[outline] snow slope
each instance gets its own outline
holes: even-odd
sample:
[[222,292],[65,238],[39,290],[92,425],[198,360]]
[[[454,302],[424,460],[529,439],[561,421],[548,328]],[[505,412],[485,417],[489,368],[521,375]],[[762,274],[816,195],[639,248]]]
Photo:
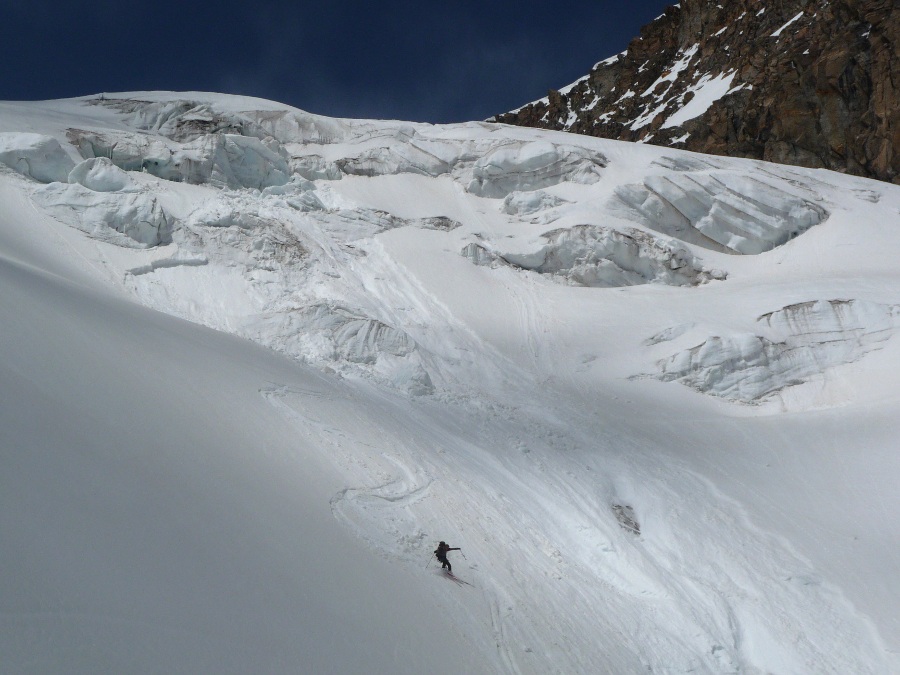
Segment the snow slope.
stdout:
[[[9,672],[339,672],[900,673],[899,571],[898,412],[900,188],[841,175],[483,123],[443,126],[323,118],[267,101],[211,94],[144,93],[0,106],[0,243],[2,367],[2,567],[0,653]],[[440,538],[464,550],[450,555],[463,586],[437,576],[428,555]]]
[[264,396],[274,387],[321,399],[347,397],[346,390],[315,373],[238,339],[147,310],[91,284],[88,271],[70,276],[63,261],[27,256],[7,236],[12,228],[37,228],[52,248],[55,235],[35,221],[33,210],[12,211],[5,198],[0,266],[3,365],[0,370],[2,384],[0,500],[3,581],[0,608],[0,670],[5,673],[196,672],[473,672],[480,671],[479,644],[434,612],[402,571],[369,552],[357,539],[334,525],[328,499],[344,485],[313,439],[302,438]]

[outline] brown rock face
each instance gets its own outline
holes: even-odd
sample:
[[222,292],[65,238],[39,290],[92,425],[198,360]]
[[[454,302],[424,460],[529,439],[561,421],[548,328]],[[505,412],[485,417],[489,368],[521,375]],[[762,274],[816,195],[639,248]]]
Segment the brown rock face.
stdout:
[[624,52],[599,63],[584,78],[516,111],[497,115],[494,121],[681,148],[706,153],[762,159],[775,162],[832,169],[900,184],[900,2],[894,0],[734,0],[719,4],[714,0],[682,0],[680,7],[669,7],[661,17],[645,27]]

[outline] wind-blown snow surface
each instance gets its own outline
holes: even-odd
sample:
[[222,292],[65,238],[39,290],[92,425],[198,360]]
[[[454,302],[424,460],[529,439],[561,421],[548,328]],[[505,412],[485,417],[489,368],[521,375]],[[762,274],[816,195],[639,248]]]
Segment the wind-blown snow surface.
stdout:
[[[0,397],[0,567],[0,651],[3,672],[151,672],[900,673],[900,553],[898,415],[900,189],[834,174],[481,123],[446,126],[327,119],[265,101],[206,94],[139,93],[113,97],[0,106]],[[450,555],[462,586],[425,567],[439,538],[463,549]]]

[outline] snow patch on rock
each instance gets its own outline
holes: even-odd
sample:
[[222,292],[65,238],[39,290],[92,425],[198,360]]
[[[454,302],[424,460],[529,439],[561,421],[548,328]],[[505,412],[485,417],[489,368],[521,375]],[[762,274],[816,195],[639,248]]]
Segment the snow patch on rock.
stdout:
[[736,70],[729,73],[723,73],[713,76],[709,73],[702,75],[699,81],[687,88],[680,98],[682,102],[690,96],[689,100],[679,109],[670,115],[660,128],[665,129],[680,126],[685,122],[702,115],[718,100],[727,94],[732,93],[732,82],[737,74]]

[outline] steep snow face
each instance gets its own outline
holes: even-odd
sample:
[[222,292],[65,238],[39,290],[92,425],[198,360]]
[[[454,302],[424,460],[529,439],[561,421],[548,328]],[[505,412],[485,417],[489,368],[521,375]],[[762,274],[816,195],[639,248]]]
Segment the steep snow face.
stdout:
[[[900,588],[888,571],[900,567],[897,432],[899,189],[841,175],[481,123],[445,126],[322,118],[270,102],[209,94],[139,93],[110,98],[0,105],[0,272],[9,290],[0,303],[6,364],[1,448],[12,448],[0,525],[15,532],[0,594],[0,652],[34,664],[42,640],[84,671],[141,669],[114,645],[135,645],[146,670],[291,669],[326,671],[330,655],[342,672],[685,672],[884,673],[898,670]],[[461,586],[424,567],[440,538],[464,549],[451,555]],[[244,338],[237,341],[146,311],[134,303]],[[49,531],[24,518],[47,493]],[[77,429],[86,451],[69,453],[68,430]],[[86,644],[104,644],[109,661],[83,653]],[[91,434],[109,437],[101,452],[91,451]],[[82,520],[73,537],[65,527],[70,512]],[[65,569],[57,560],[104,560]],[[30,464],[33,446],[50,450]]]

